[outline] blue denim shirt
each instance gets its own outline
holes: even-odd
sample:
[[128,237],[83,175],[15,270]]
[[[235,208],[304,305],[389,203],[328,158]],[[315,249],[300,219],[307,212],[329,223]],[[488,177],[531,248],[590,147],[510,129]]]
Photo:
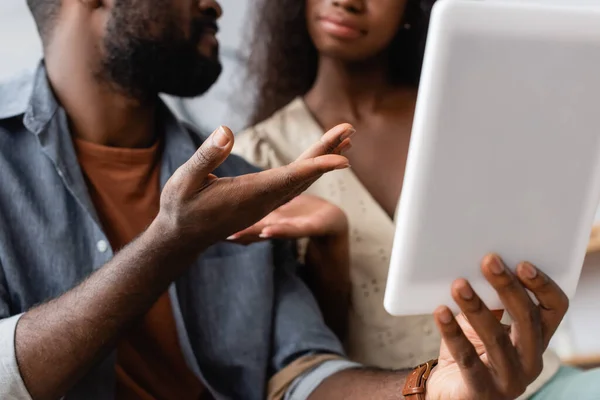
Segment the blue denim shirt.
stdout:
[[[54,96],[42,64],[36,73],[0,86],[0,393],[0,397],[27,398],[16,393],[24,388],[14,356],[14,330],[19,316],[36,305],[58,296],[72,288],[114,256],[95,211],[74,151],[66,114]],[[171,286],[170,293],[182,348],[188,364],[217,399],[264,399],[269,378],[299,356],[320,352],[342,354],[341,344],[324,325],[317,306],[308,290],[295,274],[297,266],[290,244],[283,242],[266,242],[246,247],[228,243],[220,243],[205,251],[182,277]],[[161,185],[165,183],[177,168],[189,159],[203,140],[191,130],[180,124],[163,105],[162,127],[165,142],[161,170]],[[114,398],[114,352],[94,369],[67,394],[66,399],[96,400]],[[254,172],[255,168],[233,155],[215,172],[220,176],[231,176]],[[327,376],[349,365],[333,368],[331,364],[309,382],[295,382],[294,387],[314,387]]]

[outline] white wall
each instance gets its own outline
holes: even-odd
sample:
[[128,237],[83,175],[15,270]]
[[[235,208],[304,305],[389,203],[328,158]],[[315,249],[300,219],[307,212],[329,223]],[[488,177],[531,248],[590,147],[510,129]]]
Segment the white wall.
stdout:
[[41,53],[41,47],[33,21],[28,12],[25,4],[25,0],[0,0],[0,82],[6,79],[24,68],[33,66]]

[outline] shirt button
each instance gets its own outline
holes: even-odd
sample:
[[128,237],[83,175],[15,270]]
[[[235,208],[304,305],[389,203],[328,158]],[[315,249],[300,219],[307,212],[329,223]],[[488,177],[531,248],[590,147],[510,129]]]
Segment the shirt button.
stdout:
[[105,253],[108,249],[108,243],[104,240],[99,240],[97,243],[97,250],[102,253]]

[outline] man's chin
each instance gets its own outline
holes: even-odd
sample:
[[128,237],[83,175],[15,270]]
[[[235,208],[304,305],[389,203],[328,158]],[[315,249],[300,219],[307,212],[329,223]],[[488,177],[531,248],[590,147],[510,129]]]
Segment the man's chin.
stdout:
[[211,42],[205,43],[205,41],[201,41],[197,47],[198,52],[202,58],[218,63],[219,61],[219,42]]
[[208,66],[199,67],[196,71],[192,71],[185,78],[185,75],[179,75],[169,82],[164,82],[160,91],[163,93],[177,97],[190,98],[196,97],[204,94],[216,83],[222,71],[222,66],[219,62],[215,62],[212,66],[208,67]]

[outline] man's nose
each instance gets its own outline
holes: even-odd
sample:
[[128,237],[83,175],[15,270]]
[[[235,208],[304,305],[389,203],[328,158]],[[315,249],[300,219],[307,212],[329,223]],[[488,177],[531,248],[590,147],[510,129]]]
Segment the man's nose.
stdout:
[[198,7],[200,11],[203,15],[208,15],[213,17],[218,20],[223,14],[223,10],[219,3],[215,0],[198,0]]

